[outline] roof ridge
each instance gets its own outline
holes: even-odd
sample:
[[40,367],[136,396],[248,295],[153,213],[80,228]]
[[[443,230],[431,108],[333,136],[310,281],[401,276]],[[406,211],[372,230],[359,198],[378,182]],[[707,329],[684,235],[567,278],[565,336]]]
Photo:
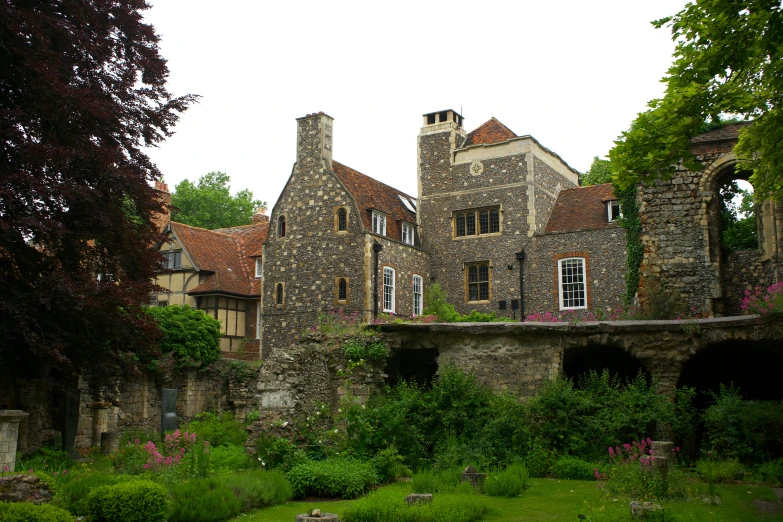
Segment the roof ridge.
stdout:
[[212,230],[183,223],[179,222],[171,221],[169,222],[171,223],[183,226],[192,229],[212,233],[231,238],[231,235],[224,232],[220,232],[217,230],[225,230],[223,229],[216,229]]
[[416,198],[406,193],[371,176],[365,174],[355,169],[337,161],[333,160],[332,162],[337,164],[354,172],[360,175],[370,179],[377,183],[389,188],[397,192],[406,196],[406,197],[416,199]]

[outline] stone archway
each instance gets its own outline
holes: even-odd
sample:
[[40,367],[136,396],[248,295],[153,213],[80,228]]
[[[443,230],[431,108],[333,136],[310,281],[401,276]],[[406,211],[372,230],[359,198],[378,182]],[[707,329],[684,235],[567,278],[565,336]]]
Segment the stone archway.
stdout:
[[564,376],[577,382],[585,373],[593,371],[599,374],[606,370],[613,376],[619,377],[621,381],[628,381],[633,379],[641,372],[646,378],[649,384],[651,380],[651,373],[645,364],[633,354],[619,346],[591,343],[581,346],[572,347],[564,350],[562,372]]

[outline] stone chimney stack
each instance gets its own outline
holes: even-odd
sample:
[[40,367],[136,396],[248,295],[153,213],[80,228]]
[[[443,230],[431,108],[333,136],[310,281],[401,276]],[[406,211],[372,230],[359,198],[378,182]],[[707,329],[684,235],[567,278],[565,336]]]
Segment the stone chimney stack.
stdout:
[[306,168],[314,166],[311,164],[324,159],[331,169],[332,154],[333,118],[322,112],[317,113],[313,113],[297,119],[298,124],[297,139],[297,163]]
[[259,206],[257,211],[252,217],[252,224],[265,224],[269,223],[270,219],[268,215],[265,214],[267,209],[263,206]]
[[155,213],[150,217],[155,224],[158,231],[163,231],[170,221],[172,196],[168,189],[168,185],[161,181],[156,181],[155,184],[156,196],[163,205],[163,212],[159,213]]

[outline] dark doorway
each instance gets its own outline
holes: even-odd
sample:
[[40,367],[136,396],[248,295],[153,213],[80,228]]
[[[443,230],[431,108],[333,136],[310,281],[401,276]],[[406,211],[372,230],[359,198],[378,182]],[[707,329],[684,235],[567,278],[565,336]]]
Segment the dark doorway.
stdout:
[[693,356],[683,367],[678,384],[679,387],[688,386],[697,389],[696,405],[702,409],[709,400],[708,391],[717,393],[721,384],[728,385],[732,383],[739,388],[745,398],[759,400],[783,400],[783,387],[780,380],[780,374],[783,367],[783,348],[780,341],[757,341],[735,340],[721,343],[708,347]]
[[633,380],[641,371],[650,383],[650,374],[640,361],[624,350],[618,347],[601,345],[589,345],[587,346],[566,350],[564,357],[563,371],[565,376],[577,382],[581,376],[590,371],[601,373],[606,370],[613,376],[619,377],[621,381]]
[[437,359],[438,355],[437,349],[428,349],[398,350],[392,353],[387,360],[386,374],[388,383],[393,386],[400,380],[417,383],[420,386],[429,388],[435,378],[438,367]]

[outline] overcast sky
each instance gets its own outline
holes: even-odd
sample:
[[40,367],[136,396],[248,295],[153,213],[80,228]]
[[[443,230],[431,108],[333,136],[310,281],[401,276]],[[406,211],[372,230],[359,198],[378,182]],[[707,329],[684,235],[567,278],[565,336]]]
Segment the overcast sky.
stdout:
[[334,118],[334,159],[416,197],[416,140],[424,113],[447,109],[462,111],[468,131],[494,116],[519,135],[530,134],[580,172],[588,169],[594,156],[605,156],[617,137],[651,99],[662,96],[661,78],[671,63],[674,46],[668,29],[654,29],[649,22],[678,12],[685,4],[684,0],[507,1],[435,1],[401,2],[293,1],[283,2],[150,0],[153,5],[144,15],[162,38],[160,48],[170,67],[169,88],[174,95],[201,94],[201,101],[186,112],[175,129],[176,134],[150,153],[171,189],[185,178],[195,181],[210,170],[229,173],[233,192],[247,188],[271,207],[280,194],[295,162],[296,118],[321,110]]

